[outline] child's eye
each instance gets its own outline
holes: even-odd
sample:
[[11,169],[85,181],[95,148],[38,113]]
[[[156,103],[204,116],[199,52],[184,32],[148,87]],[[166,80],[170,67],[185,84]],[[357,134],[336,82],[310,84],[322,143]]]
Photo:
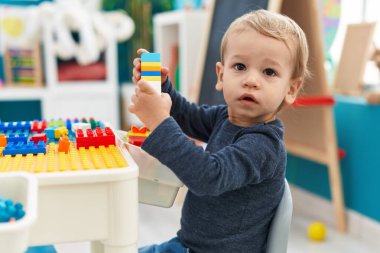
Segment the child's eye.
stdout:
[[268,76],[275,76],[278,74],[275,72],[276,71],[270,68],[266,68],[268,69],[264,69],[263,73]]
[[238,63],[234,65],[234,69],[240,71],[242,71],[246,69],[246,66],[244,64]]

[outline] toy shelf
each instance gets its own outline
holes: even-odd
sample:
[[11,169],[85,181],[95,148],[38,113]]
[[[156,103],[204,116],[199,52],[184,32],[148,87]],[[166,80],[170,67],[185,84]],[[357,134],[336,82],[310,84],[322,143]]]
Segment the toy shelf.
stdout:
[[154,31],[154,48],[155,52],[161,53],[161,57],[162,65],[172,68],[172,63],[174,55],[173,50],[174,45],[178,47],[178,64],[180,75],[180,93],[191,100],[195,101],[192,95],[193,91],[193,86],[195,73],[198,62],[201,46],[205,39],[205,26],[208,16],[208,12],[204,10],[197,10],[187,11],[182,10],[178,11],[173,11],[157,14],[153,17]]

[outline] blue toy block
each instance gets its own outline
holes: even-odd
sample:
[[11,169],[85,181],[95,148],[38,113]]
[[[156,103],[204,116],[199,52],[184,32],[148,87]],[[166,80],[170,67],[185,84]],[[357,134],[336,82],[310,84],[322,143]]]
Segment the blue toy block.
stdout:
[[41,246],[31,247],[25,252],[28,253],[57,253],[57,252],[54,247],[53,245],[48,245],[46,246]]
[[55,136],[55,129],[58,127],[49,127],[45,129],[44,132],[45,132],[47,137],[49,141],[53,140],[54,142]]
[[25,143],[27,142],[27,138],[25,134],[9,134],[7,138],[7,142],[10,143],[16,143],[20,142]]
[[39,141],[36,145],[34,142],[29,142],[25,143],[21,142],[15,143],[9,143],[5,148],[3,151],[3,155],[10,155],[14,156],[18,154],[24,155],[31,154],[35,154],[42,153],[46,154],[46,145],[43,141]]
[[161,76],[161,72],[157,71],[142,71],[141,74],[141,76]]
[[142,53],[141,56],[141,61],[144,62],[160,62],[160,53]]

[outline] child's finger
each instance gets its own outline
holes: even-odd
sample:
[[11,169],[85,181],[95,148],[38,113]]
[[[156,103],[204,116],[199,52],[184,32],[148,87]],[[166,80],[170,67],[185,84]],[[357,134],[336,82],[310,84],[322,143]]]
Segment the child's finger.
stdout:
[[133,61],[133,63],[134,67],[140,70],[141,70],[141,58],[135,58]]
[[137,50],[137,54],[141,55],[143,53],[149,53],[149,51],[145,50],[147,49],[141,48]]
[[143,93],[151,94],[156,92],[147,82],[141,79],[142,80],[139,80],[137,84],[139,89],[140,89],[140,92],[145,92]]
[[133,76],[136,80],[140,80],[141,78],[141,72],[134,68],[133,69]]

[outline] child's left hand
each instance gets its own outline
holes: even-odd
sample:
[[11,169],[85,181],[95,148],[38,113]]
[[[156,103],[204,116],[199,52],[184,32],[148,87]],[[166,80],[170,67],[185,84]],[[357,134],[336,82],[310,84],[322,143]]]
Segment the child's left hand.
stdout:
[[143,80],[139,80],[136,87],[135,92],[131,99],[133,103],[127,108],[130,112],[135,114],[144,124],[150,131],[154,131],[155,128],[163,121],[170,116],[170,111],[172,104],[171,98],[167,93],[163,93],[159,94],[152,88],[151,88],[147,82]]

